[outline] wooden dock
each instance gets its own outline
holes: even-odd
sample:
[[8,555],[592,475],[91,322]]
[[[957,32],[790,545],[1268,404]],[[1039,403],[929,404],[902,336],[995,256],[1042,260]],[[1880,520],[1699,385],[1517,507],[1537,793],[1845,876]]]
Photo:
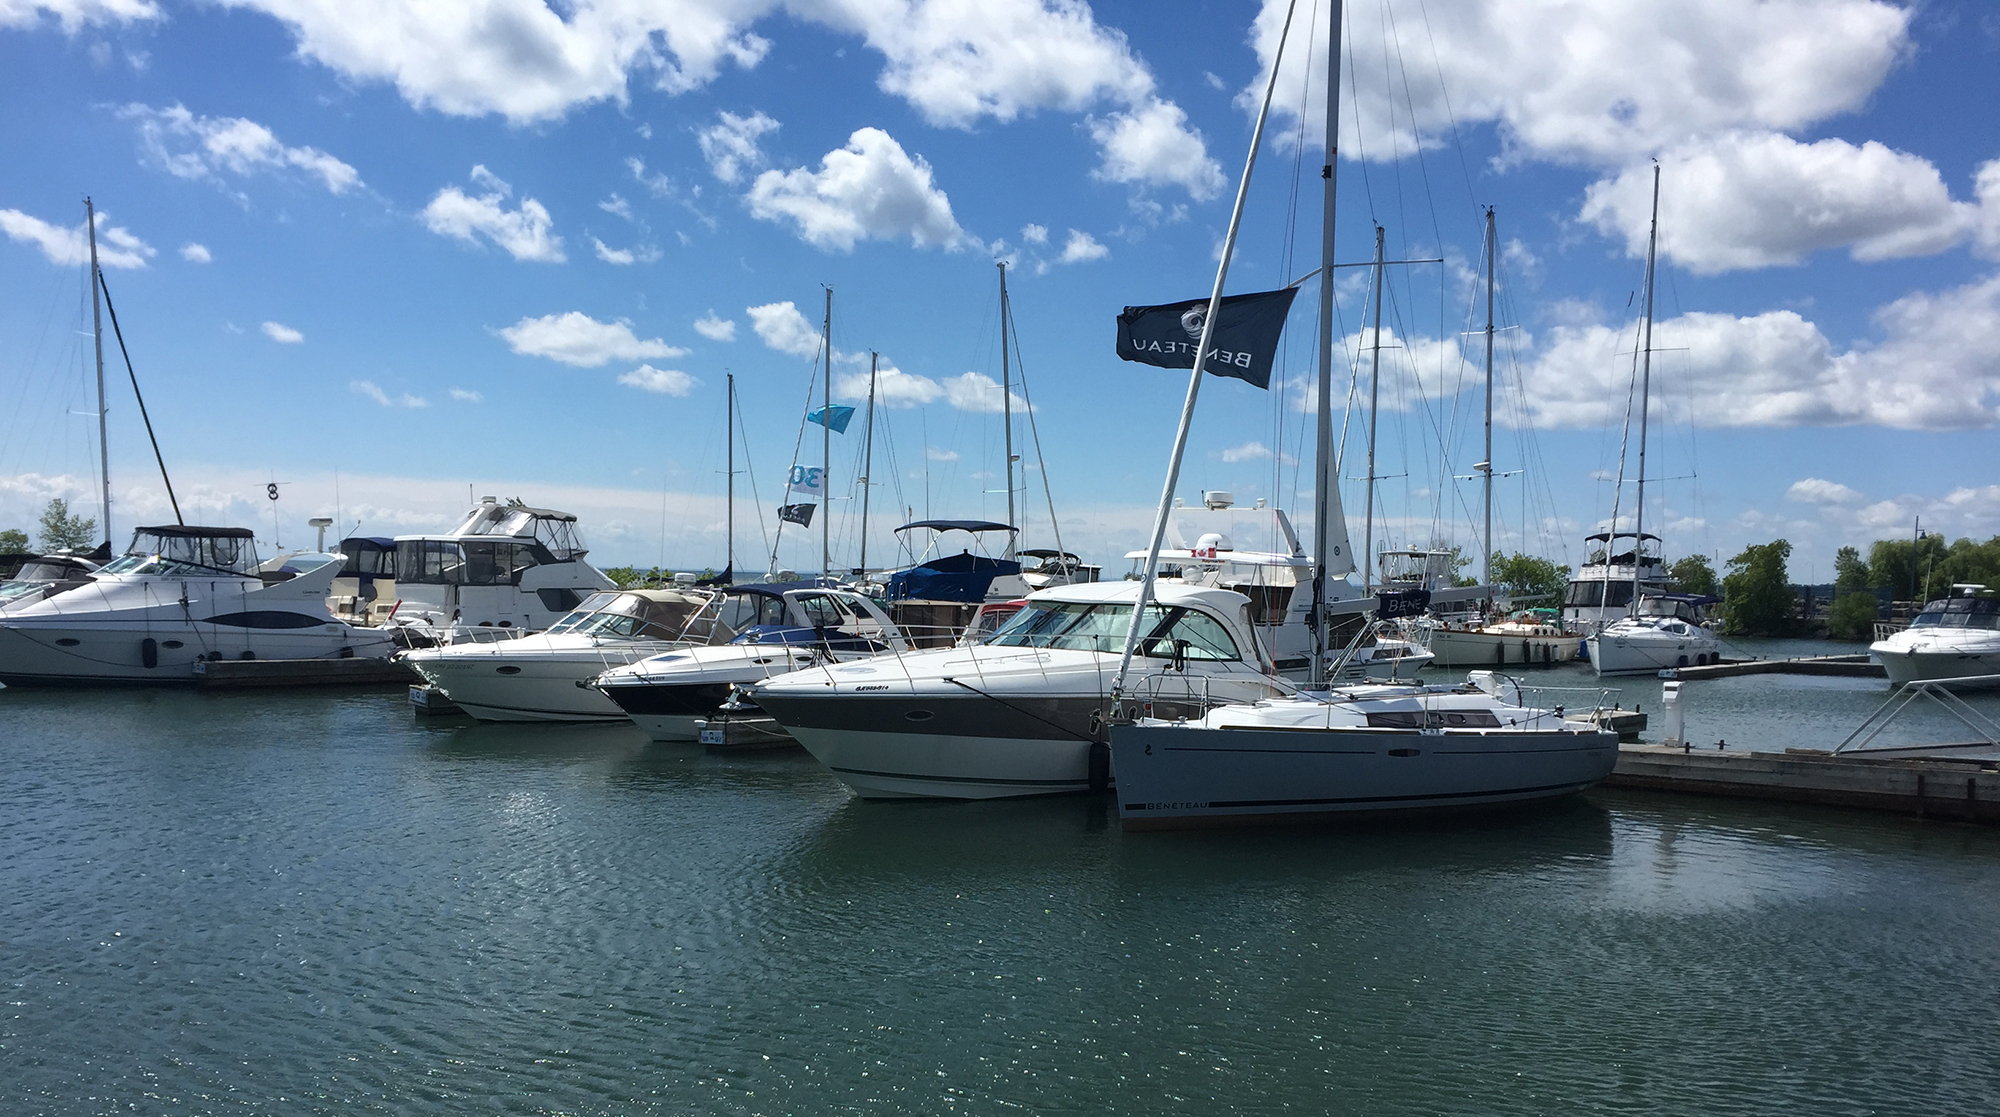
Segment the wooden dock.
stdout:
[[374,658],[353,657],[291,660],[265,659],[237,660],[226,659],[197,661],[193,666],[194,681],[200,689],[257,689],[334,686],[351,687],[399,687],[422,681],[415,672],[403,662]]
[[1621,744],[1619,761],[1605,786],[1857,807],[2000,826],[2000,749],[1989,743],[1853,751],[1839,754],[1791,748],[1780,753],[1643,744]]
[[1699,680],[1767,673],[1886,678],[1884,667],[1870,661],[1868,654],[1776,659],[1737,660],[1707,665],[1676,668],[1662,673],[1664,677],[1686,680]]

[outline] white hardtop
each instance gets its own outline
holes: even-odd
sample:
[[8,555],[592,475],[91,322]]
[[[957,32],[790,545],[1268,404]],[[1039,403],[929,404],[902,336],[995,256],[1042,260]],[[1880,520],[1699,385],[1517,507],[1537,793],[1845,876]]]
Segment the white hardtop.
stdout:
[[[1226,618],[1234,619],[1249,603],[1249,597],[1231,590],[1191,585],[1169,580],[1158,580],[1149,596],[1152,603],[1164,606],[1200,605]],[[1129,603],[1137,600],[1141,582],[1127,580],[1115,582],[1081,583],[1040,590],[1027,596],[1029,604],[1046,602],[1093,603]]]

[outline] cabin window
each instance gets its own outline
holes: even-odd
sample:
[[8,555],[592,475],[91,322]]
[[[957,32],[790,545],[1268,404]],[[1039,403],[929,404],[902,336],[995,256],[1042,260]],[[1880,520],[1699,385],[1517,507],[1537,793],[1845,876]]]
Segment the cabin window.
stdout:
[[1238,649],[1225,628],[1217,621],[1205,613],[1182,609],[1171,610],[1166,623],[1153,629],[1142,645],[1142,655],[1158,658],[1173,657],[1175,643],[1183,643],[1185,656],[1190,660],[1231,661],[1239,658]]
[[396,569],[398,582],[414,584],[462,584],[465,559],[459,545],[454,542],[438,540],[402,540],[397,545]]

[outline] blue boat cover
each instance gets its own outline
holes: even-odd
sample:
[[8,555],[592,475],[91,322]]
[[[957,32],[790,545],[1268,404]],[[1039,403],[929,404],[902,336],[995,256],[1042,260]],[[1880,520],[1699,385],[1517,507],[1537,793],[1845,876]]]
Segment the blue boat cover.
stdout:
[[919,600],[982,603],[995,577],[1019,574],[1021,568],[1019,562],[972,555],[968,552],[953,556],[943,556],[895,573],[888,579],[886,597],[892,601]]

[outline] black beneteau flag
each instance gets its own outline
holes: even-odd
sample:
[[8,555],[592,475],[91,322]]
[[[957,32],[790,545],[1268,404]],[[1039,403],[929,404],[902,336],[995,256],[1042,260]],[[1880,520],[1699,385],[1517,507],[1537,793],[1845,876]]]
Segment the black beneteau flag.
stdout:
[[[1298,288],[1293,287],[1275,291],[1225,296],[1222,300],[1205,369],[1212,374],[1237,378],[1267,389],[1278,342]],[[1170,368],[1192,368],[1210,300],[1205,298],[1157,306],[1126,307],[1118,319],[1117,353],[1121,359]]]
[[778,516],[782,521],[795,523],[804,526],[809,526],[817,505],[809,503],[782,505],[778,511]]

